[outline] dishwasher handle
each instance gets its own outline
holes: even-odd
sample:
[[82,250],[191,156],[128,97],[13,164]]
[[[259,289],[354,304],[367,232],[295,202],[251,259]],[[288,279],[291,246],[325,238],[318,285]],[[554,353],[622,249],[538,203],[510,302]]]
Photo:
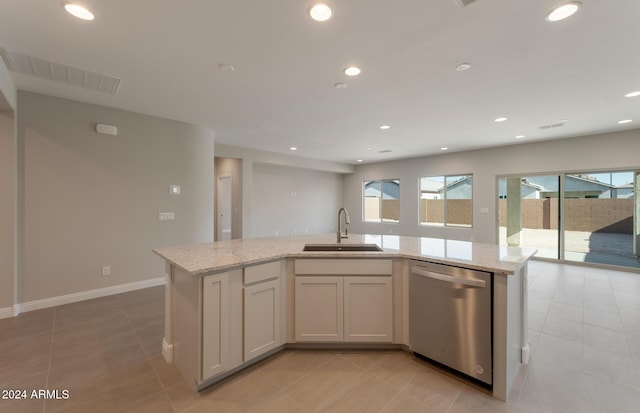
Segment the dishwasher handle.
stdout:
[[458,277],[437,273],[430,271],[424,270],[417,266],[412,266],[410,271],[414,274],[425,277],[447,282],[452,283],[457,283],[472,287],[481,288],[486,288],[486,281],[472,278],[468,278]]

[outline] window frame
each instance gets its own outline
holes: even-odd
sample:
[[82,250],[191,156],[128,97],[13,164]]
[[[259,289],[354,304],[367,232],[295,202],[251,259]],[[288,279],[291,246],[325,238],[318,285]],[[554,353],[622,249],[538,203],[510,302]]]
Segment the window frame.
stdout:
[[[457,174],[430,175],[418,177],[418,221],[419,227],[459,228],[464,229],[472,229],[474,226],[473,211],[474,213],[474,184],[473,186],[474,178],[473,173],[459,173]],[[471,189],[470,194],[471,208],[471,222],[469,225],[463,224],[456,224],[448,223],[447,210],[448,197],[447,178],[460,177],[471,178]],[[444,201],[443,206],[443,223],[438,223],[422,222],[422,196],[423,192],[422,185],[422,180],[430,178],[442,178],[443,184],[443,195],[441,199]]]
[[[384,179],[364,179],[362,182],[362,208],[361,217],[363,223],[400,224],[400,178],[386,178]],[[384,183],[391,182],[397,183],[398,187],[398,194],[397,198],[398,204],[398,220],[385,220],[383,216],[383,209],[384,189]],[[378,210],[379,220],[366,220],[366,197],[365,193],[367,184],[373,183],[375,182],[380,183],[380,195],[378,203]]]

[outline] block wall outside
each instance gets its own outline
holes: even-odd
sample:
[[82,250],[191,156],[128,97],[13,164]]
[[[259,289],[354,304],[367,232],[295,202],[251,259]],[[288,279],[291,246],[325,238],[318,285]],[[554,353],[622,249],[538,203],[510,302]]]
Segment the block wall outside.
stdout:
[[[458,225],[472,225],[472,217],[473,213],[472,206],[472,200],[468,199],[450,199],[446,201],[447,209],[447,224]],[[441,199],[420,199],[420,222],[425,223],[437,223],[442,224],[444,221],[444,213],[445,201]]]
[[[572,231],[619,233],[633,234],[633,199],[596,199],[580,198],[572,199],[564,199],[565,207],[565,229]],[[523,228],[538,229],[558,229],[558,198],[548,199],[523,199],[522,206]],[[506,200],[501,199],[499,203],[500,226],[506,226]]]
[[[380,221],[380,198],[374,197],[364,197],[364,217],[365,221]],[[382,218],[385,220],[399,220],[399,200],[382,200]]]

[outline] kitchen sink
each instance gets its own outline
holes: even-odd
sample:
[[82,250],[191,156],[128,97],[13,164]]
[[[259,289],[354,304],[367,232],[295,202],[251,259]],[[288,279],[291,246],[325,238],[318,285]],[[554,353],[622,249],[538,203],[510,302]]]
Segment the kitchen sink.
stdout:
[[319,251],[342,252],[380,252],[384,250],[376,244],[306,244],[303,249],[303,251]]

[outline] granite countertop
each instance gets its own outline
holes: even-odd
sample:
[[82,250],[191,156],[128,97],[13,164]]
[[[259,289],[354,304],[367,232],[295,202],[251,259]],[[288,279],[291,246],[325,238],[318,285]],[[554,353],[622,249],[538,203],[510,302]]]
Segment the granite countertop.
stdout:
[[360,243],[375,244],[383,248],[382,252],[325,251],[313,252],[303,252],[304,244],[336,244],[336,233],[319,235],[299,235],[253,238],[169,247],[155,248],[153,252],[173,264],[192,274],[197,275],[265,262],[283,258],[405,258],[460,266],[468,268],[512,275],[536,253],[535,249],[515,247],[504,247],[492,244],[436,238],[365,234],[349,234],[349,238],[343,240],[342,244],[356,244]]

